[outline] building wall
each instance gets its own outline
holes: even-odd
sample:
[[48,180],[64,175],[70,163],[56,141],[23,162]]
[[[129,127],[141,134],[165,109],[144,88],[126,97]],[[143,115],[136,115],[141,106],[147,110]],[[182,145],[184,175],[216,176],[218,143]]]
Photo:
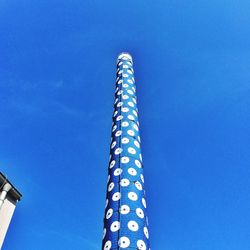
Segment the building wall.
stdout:
[[7,196],[2,207],[0,211],[0,249],[2,249],[3,242],[12,217],[16,206],[16,202],[13,200],[8,196]]

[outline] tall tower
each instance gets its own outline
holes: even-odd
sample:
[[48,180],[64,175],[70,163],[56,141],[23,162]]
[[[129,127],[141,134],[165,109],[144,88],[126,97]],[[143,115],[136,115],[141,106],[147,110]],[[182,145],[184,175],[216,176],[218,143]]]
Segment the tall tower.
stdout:
[[146,204],[144,186],[144,182],[142,158],[140,146],[139,125],[138,116],[137,101],[132,56],[127,53],[122,53],[118,56],[117,63],[117,74],[114,107],[110,153],[109,171],[107,187],[106,205],[104,219],[104,228],[102,249],[107,250],[130,249],[149,250],[148,219],[146,215]]
[[3,242],[13,215],[17,202],[21,199],[22,195],[19,192],[4,175],[0,172],[0,249],[2,249]]

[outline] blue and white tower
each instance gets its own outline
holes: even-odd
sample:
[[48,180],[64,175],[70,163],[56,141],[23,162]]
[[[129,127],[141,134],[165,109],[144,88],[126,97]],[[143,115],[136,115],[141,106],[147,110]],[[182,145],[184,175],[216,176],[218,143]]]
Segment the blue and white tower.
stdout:
[[139,126],[136,91],[133,67],[133,63],[131,55],[127,53],[123,53],[118,56],[117,63],[117,75],[113,119],[111,144],[110,149],[110,156],[106,203],[104,222],[104,229],[102,249],[105,250],[131,249],[144,250],[149,250],[148,219],[146,213],[146,204],[144,186],[144,182],[142,158],[140,144]]

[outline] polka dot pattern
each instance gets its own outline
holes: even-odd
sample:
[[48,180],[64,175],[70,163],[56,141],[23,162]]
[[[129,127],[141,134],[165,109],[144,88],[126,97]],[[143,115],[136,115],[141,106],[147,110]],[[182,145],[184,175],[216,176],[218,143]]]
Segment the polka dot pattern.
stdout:
[[107,192],[104,221],[103,241],[102,250],[117,249],[133,249],[150,250],[149,241],[148,222],[146,212],[146,200],[144,186],[144,181],[143,166],[141,152],[137,103],[136,90],[134,76],[133,63],[130,55],[123,53],[118,57],[117,66],[117,73],[115,98],[110,149],[110,158],[108,170],[108,175]]

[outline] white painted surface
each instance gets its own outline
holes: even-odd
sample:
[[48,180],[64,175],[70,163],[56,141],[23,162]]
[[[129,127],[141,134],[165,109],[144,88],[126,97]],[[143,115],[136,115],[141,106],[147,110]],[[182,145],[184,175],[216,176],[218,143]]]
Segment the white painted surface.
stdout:
[[118,60],[124,57],[125,57],[131,60],[132,62],[132,56],[127,52],[122,52],[122,53],[118,55]]
[[7,196],[7,197],[4,202],[0,211],[0,249],[2,249],[3,242],[7,232],[9,225],[15,209],[16,205],[17,204],[13,201]]

